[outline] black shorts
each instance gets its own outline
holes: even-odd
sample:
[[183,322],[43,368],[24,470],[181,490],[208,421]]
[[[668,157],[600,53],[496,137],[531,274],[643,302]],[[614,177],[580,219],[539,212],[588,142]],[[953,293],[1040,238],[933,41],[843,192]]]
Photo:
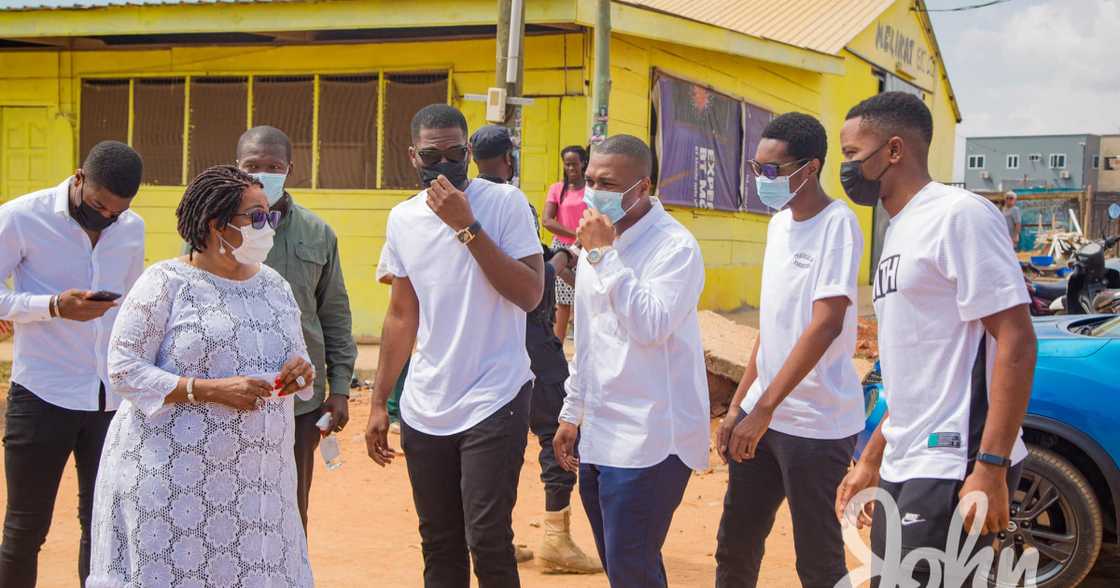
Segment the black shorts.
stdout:
[[[898,522],[901,532],[901,559],[905,559],[911,551],[921,548],[930,548],[945,552],[954,514],[960,502],[958,495],[963,485],[962,480],[946,479],[916,478],[900,482],[881,481],[879,486],[892,497],[898,508]],[[883,505],[875,504],[871,537],[871,549],[877,557],[882,558],[886,548],[887,527],[888,521]],[[957,556],[957,561],[966,562],[978,551],[993,544],[997,538],[996,534],[982,535],[975,543],[972,553],[967,556]],[[1013,496],[1021,475],[1023,463],[1019,463],[1008,470],[1007,475],[1009,497]],[[913,579],[918,580],[924,586],[930,573],[927,560],[921,560],[914,568]],[[957,541],[955,551],[960,552],[965,538],[963,534],[953,540]],[[1000,557],[996,553],[993,557],[993,571]],[[878,586],[878,577],[872,580],[872,587]],[[945,579],[942,575],[942,584],[946,586]],[[971,473],[971,463],[968,472]]]

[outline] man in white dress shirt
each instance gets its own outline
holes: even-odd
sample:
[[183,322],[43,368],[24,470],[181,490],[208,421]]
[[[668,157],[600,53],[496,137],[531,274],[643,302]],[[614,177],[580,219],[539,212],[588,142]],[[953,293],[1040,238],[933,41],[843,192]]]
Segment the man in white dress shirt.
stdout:
[[[74,454],[79,484],[79,518],[82,529],[78,567],[82,583],[89,572],[89,527],[95,481],[105,435],[120,399],[106,389],[108,341],[117,312],[115,298],[126,294],[140,274],[144,263],[144,222],[129,209],[141,181],[142,163],[139,155],[124,143],[108,141],[95,145],[74,175],[55,187],[24,195],[0,207],[0,319],[15,323],[14,359],[4,438],[7,503],[0,557],[0,587],[29,588],[36,584],[38,553],[48,533],[60,479],[70,455]],[[4,286],[2,279],[12,275],[14,288]]]
[[[706,374],[696,308],[704,283],[704,264],[697,240],[651,196],[651,151],[639,138],[619,134],[595,146],[586,172],[588,208],[577,235],[584,250],[579,261],[575,298],[576,352],[554,443],[558,460],[570,470],[579,472],[581,497],[595,535],[597,548],[612,586],[665,586],[667,581],[660,553],[675,510],[679,505],[692,470],[703,470],[708,466],[709,408]],[[579,436],[579,459],[573,449]]]

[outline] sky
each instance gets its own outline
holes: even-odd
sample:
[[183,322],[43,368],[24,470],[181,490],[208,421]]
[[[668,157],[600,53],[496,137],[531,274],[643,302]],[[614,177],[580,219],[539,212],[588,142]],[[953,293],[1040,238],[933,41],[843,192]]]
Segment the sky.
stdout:
[[[1120,134],[1120,0],[1011,0],[994,6],[962,12],[931,13],[932,22],[964,120],[958,127],[956,178],[963,177],[964,136],[1085,133]],[[977,4],[982,0],[926,0],[930,10]]]

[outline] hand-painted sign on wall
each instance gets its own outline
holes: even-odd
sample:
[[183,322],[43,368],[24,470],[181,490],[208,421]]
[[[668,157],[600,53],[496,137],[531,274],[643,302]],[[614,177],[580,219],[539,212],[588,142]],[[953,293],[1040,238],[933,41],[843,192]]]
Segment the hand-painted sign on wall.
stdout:
[[887,72],[896,75],[930,93],[937,93],[938,67],[934,49],[918,15],[910,11],[908,2],[897,2],[878,18],[874,24],[849,43],[847,47],[862,58],[870,61]]
[[921,74],[932,76],[935,68],[935,58],[929,54],[925,47],[903,31],[895,28],[892,24],[879,22],[876,26],[875,40],[876,46],[879,50],[890,54],[899,61],[909,66]]

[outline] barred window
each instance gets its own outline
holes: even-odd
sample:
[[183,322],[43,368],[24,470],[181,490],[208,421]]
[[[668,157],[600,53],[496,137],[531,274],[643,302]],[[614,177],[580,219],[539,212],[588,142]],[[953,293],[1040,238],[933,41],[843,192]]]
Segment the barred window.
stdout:
[[244,77],[203,77],[190,79],[189,168],[187,182],[206,169],[214,165],[234,163],[236,156],[236,143],[246,129],[248,113],[248,79]]
[[160,78],[135,81],[133,92],[133,117],[132,146],[143,158],[143,182],[155,185],[181,185],[183,178],[183,146],[185,83],[183,78]]
[[411,141],[410,120],[425,105],[448,102],[449,82],[448,73],[373,73],[278,76],[197,76],[82,80],[79,145],[83,155],[99,141],[111,139],[130,143],[144,159],[144,183],[151,185],[182,185],[211,165],[235,162],[237,139],[251,126],[271,125],[285,132],[292,142],[293,171],[286,184],[290,188],[333,189],[418,189],[420,184],[407,154]]
[[338,189],[376,189],[377,165],[377,143],[378,77],[374,75],[361,76],[323,76],[320,81],[319,122],[319,187]]
[[411,120],[420,109],[431,104],[447,102],[448,81],[446,74],[390,74],[386,76],[384,125],[385,149],[382,188],[420,189],[419,178],[408,156],[408,148],[412,145],[411,130]]
[[312,142],[314,111],[314,80],[312,76],[287,76],[283,77],[262,77],[254,79],[252,126],[269,125],[284,131],[291,141],[293,170],[285,183],[288,188],[308,188],[312,186]]
[[101,80],[83,80],[80,100],[81,116],[79,132],[79,157],[84,159],[92,147],[101,141],[112,140],[123,142],[128,142],[128,131],[130,84],[129,79]]

